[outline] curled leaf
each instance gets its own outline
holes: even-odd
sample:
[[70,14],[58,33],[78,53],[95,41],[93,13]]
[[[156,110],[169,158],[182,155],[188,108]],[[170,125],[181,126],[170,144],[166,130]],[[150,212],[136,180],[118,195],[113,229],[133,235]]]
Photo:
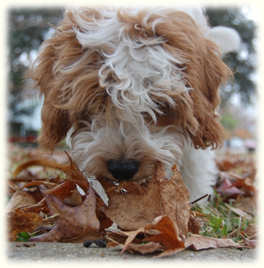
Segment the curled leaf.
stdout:
[[86,179],[75,163],[72,160],[69,155],[65,152],[68,157],[69,161],[66,163],[60,163],[54,159],[50,158],[47,158],[47,156],[39,156],[25,162],[20,165],[14,170],[13,175],[15,177],[21,172],[29,167],[34,166],[39,166],[51,168],[56,169],[58,169],[62,171],[70,177],[68,179],[73,181],[78,182],[83,189],[88,189],[89,185]]
[[99,230],[100,224],[96,215],[96,201],[95,194],[92,188],[90,186],[89,192],[82,204],[79,206],[74,207],[70,207],[64,204],[64,203],[54,196],[50,195],[46,196],[46,201],[50,210],[54,214],[59,214],[59,217],[55,225],[50,232],[41,235],[33,238],[32,241],[44,242],[63,241],[72,241],[80,239],[83,239],[86,235],[95,233]]
[[184,250],[185,246],[184,241],[180,236],[177,226],[168,216],[160,216],[155,218],[152,223],[138,229],[134,231],[112,231],[108,232],[106,237],[110,243],[110,245],[116,246],[117,245],[121,246],[122,250],[121,253],[124,253],[125,251],[141,253],[142,254],[148,254],[152,253],[161,252],[158,257],[168,256],[174,254],[179,251]]

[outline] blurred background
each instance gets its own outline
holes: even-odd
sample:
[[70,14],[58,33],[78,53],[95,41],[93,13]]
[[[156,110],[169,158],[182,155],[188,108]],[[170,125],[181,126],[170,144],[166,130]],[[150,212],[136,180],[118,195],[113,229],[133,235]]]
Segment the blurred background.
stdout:
[[[41,44],[43,41],[51,36],[57,23],[62,19],[63,13],[63,9],[44,9],[15,8],[17,9],[9,9],[8,24],[9,69],[7,102],[8,106],[8,132],[9,142],[15,145],[28,146],[33,147],[37,146],[36,138],[41,127],[41,110],[42,100],[37,91],[30,80],[25,78],[26,71],[31,63],[36,57]],[[234,72],[234,79],[228,84],[221,89],[221,93],[222,101],[220,109],[221,121],[226,130],[226,138],[225,147],[237,151],[254,151],[256,147],[257,99],[256,85],[257,75],[256,71],[257,57],[255,49],[257,38],[253,11],[246,7],[238,8],[232,8],[207,8],[206,11],[210,25],[214,26],[221,25],[234,28],[239,33],[241,40],[241,46],[238,52],[229,53],[225,56],[224,60]]]

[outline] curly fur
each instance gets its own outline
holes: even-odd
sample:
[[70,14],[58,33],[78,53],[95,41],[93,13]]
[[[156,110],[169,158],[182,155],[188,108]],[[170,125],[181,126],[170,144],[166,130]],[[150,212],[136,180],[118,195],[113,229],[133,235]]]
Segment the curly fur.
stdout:
[[[138,179],[152,175],[154,161],[161,161],[168,167],[175,163],[179,164],[188,178],[185,182],[191,186],[190,172],[186,171],[194,161],[186,155],[197,151],[196,155],[208,154],[206,148],[217,148],[223,140],[223,130],[215,114],[219,101],[218,89],[231,75],[231,71],[222,61],[219,47],[209,39],[210,29],[201,11],[195,9],[189,10],[174,10],[163,8],[149,9],[104,9],[78,8],[67,10],[63,19],[52,38],[44,42],[37,60],[32,69],[32,77],[36,82],[45,97],[42,113],[42,130],[39,140],[42,145],[51,149],[67,135],[72,148],[72,156],[89,175],[103,175],[111,178],[105,164],[108,159],[131,158],[140,160],[141,166],[134,179]],[[188,188],[197,188],[192,197],[204,191],[195,187]],[[205,193],[210,187],[203,186]]]

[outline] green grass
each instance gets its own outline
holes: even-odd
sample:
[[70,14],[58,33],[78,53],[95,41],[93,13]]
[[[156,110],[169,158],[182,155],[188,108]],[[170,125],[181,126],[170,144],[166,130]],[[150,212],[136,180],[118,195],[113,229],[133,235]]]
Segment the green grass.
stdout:
[[29,240],[31,236],[28,232],[21,232],[17,234],[16,242],[17,241],[21,242],[25,242],[29,241]]
[[216,194],[214,200],[208,203],[207,205],[203,206],[196,205],[192,207],[192,210],[198,212],[203,215],[202,220],[203,223],[200,230],[200,234],[206,236],[218,238],[230,238],[237,242],[243,241],[246,236],[245,231],[249,225],[255,223],[254,217],[251,219],[246,218],[236,214],[227,206],[232,206],[234,201],[230,201],[226,203],[224,202],[219,194]]

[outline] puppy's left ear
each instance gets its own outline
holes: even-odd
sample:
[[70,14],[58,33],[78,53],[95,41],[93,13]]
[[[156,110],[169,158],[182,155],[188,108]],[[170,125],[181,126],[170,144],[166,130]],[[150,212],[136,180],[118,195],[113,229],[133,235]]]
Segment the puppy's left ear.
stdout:
[[[194,113],[196,118],[199,123],[199,128],[196,134],[192,138],[194,145],[198,148],[205,148],[209,146],[216,147],[221,144],[224,137],[223,129],[216,116],[215,111],[220,102],[219,91],[220,86],[226,82],[231,77],[232,73],[230,69],[226,65],[221,58],[225,53],[238,50],[240,43],[240,39],[238,33],[233,29],[221,26],[210,28],[205,37],[205,48],[203,58],[203,66],[204,75],[201,74],[201,78],[200,90],[195,92],[198,96],[193,96],[194,104]],[[199,99],[199,104],[194,102]]]
[[193,101],[193,112],[198,124],[198,128],[194,134],[190,132],[190,136],[195,147],[204,149],[208,147],[215,148],[222,144],[224,136],[224,131],[216,114],[216,109],[220,102],[219,91],[219,87],[226,82],[231,77],[232,73],[228,66],[223,62],[218,48],[215,43],[207,39],[205,42],[205,49],[203,50],[202,63],[200,67],[197,66],[197,72],[199,79],[192,85],[195,90],[189,91]]

